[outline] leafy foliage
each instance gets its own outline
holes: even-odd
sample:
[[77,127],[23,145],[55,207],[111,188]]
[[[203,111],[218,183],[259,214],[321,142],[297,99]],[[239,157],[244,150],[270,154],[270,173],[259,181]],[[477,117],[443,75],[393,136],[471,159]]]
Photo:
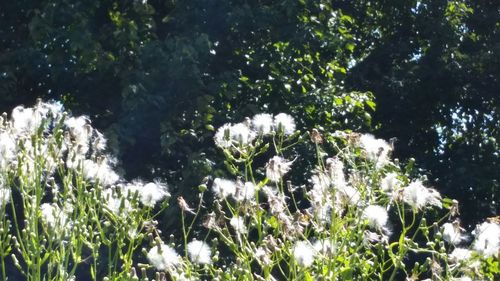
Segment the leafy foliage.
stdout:
[[[464,216],[469,223],[483,214],[496,212],[499,166],[498,57],[498,4],[494,1],[400,1],[292,0],[270,1],[177,1],[53,0],[33,1],[0,2],[0,109],[5,111],[20,103],[31,105],[37,97],[61,100],[77,114],[89,114],[95,126],[105,131],[129,178],[153,174],[175,180],[182,191],[195,186],[214,169],[219,156],[215,150],[201,151],[212,143],[213,129],[225,120],[238,119],[260,112],[287,112],[296,116],[300,127],[347,128],[367,131],[372,124],[377,133],[387,139],[396,137],[399,145],[395,155],[405,161],[414,156],[429,173],[430,179],[447,194],[452,194],[475,209]],[[376,97],[377,110],[372,121],[373,97]]]

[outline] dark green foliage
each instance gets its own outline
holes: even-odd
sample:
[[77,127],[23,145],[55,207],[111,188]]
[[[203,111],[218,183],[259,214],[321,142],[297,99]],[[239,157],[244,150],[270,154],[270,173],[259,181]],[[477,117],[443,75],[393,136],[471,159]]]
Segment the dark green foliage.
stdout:
[[[499,30],[500,6],[497,1],[400,1],[383,1],[379,6],[374,2],[366,2],[355,8],[361,9],[371,4],[370,8],[381,12],[378,17],[365,18],[363,10],[353,10],[358,24],[372,29],[356,28],[364,39],[360,45],[369,51],[365,58],[351,71],[348,84],[355,89],[370,89],[376,95],[377,111],[374,117],[374,123],[378,124],[376,131],[384,138],[397,137],[396,156],[405,159],[415,157],[422,168],[427,170],[430,178],[442,192],[461,201],[464,211],[462,217],[469,223],[474,223],[481,217],[498,213],[499,188],[500,118],[500,92]],[[376,30],[380,30],[380,36],[376,36]]]
[[[300,127],[319,127],[329,130],[339,129],[368,130],[371,124],[381,138],[398,138],[396,155],[404,160],[414,156],[439,188],[475,210],[463,214],[469,221],[496,211],[499,185],[499,88],[498,4],[494,1],[306,1],[239,1],[197,0],[167,1],[105,0],[45,1],[1,1],[0,9],[0,110],[7,111],[21,102],[30,106],[37,97],[58,99],[77,114],[89,114],[95,126],[106,132],[129,178],[140,176],[163,176],[184,192],[194,187],[215,168],[221,157],[212,147],[213,129],[228,121],[239,122],[245,117],[261,112],[286,112],[296,117]],[[369,95],[358,90],[374,92],[378,109],[373,121],[370,115],[375,107]],[[453,112],[468,122],[458,123]]]

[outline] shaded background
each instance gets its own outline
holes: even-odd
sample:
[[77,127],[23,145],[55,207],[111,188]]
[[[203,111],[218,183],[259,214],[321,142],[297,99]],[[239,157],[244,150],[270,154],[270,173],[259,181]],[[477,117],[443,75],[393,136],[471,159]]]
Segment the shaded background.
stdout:
[[214,173],[222,157],[213,147],[213,129],[228,121],[239,122],[245,117],[261,112],[287,112],[297,118],[300,128],[347,129],[372,132],[383,139],[396,138],[395,156],[403,162],[414,157],[432,185],[448,196],[460,200],[465,224],[473,225],[484,218],[498,213],[500,166],[499,162],[500,116],[500,3],[496,1],[388,1],[324,1],[313,0],[262,1],[175,0],[160,1],[60,0],[21,1],[0,2],[0,110],[8,112],[18,104],[32,105],[37,98],[61,100],[72,113],[90,115],[94,126],[106,133],[113,153],[121,160],[122,173],[129,179],[136,177],[161,177],[167,179],[175,193],[188,197],[206,175]]

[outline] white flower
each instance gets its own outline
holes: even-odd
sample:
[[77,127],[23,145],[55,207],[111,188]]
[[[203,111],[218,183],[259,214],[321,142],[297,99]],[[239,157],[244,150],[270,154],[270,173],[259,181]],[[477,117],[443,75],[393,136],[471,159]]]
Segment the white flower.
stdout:
[[344,169],[344,165],[342,161],[337,158],[328,158],[327,160],[326,158],[326,163],[328,174],[329,177],[334,187],[344,186],[348,184],[347,183],[345,179]]
[[453,263],[455,263],[470,259],[472,255],[472,251],[462,248],[455,248],[451,253],[449,256],[449,260]]
[[194,240],[187,244],[187,249],[190,260],[195,263],[200,264],[210,264],[211,262],[211,250],[209,246],[205,243],[201,241],[195,240]]
[[38,114],[36,114],[32,108],[25,108],[22,106],[18,106],[13,109],[12,114],[12,123],[13,129],[16,133],[21,134],[26,134],[30,135],[36,132],[36,131],[40,126],[42,122],[42,117]]
[[45,203],[40,206],[40,208],[42,221],[49,227],[52,228],[59,228],[65,226],[68,220],[67,216],[64,212],[57,204],[53,203],[54,204]]
[[337,186],[338,193],[336,193],[337,198],[344,204],[356,204],[360,202],[361,196],[360,192],[356,189],[351,186],[347,185],[340,185],[342,186]]
[[108,186],[116,183],[120,179],[119,177],[109,164],[107,159],[104,159],[97,163],[89,159],[83,160],[83,175],[85,179],[93,181],[97,181],[103,186]]
[[11,193],[11,192],[10,188],[6,187],[3,187],[3,183],[1,187],[0,185],[0,210],[10,201]]
[[242,234],[246,234],[247,232],[248,231],[243,218],[239,216],[235,216],[230,220],[230,224],[234,229],[237,233]]
[[391,192],[397,189],[402,185],[401,181],[397,178],[398,174],[396,173],[390,172],[392,173],[388,173],[381,181],[381,190],[387,193]]
[[298,264],[303,267],[308,267],[312,265],[314,261],[314,249],[310,244],[308,241],[297,241],[292,250],[293,254],[294,257]]
[[294,119],[289,115],[284,113],[280,113],[274,117],[274,126],[276,130],[276,131],[284,133],[286,135],[290,135],[294,133],[296,127]]
[[50,117],[57,120],[61,118],[64,111],[64,108],[62,103],[57,101],[52,101],[50,102],[46,102],[48,103],[42,102],[38,103],[35,107],[35,111],[39,112],[42,116],[46,117]]
[[3,132],[1,133],[0,134],[0,168],[4,169],[15,159],[16,155],[16,141],[13,135],[7,132]]
[[363,212],[363,218],[367,220],[370,227],[374,228],[378,230],[381,230],[385,228],[388,222],[389,217],[386,209],[380,206],[376,205],[369,205]]
[[442,229],[443,235],[443,239],[449,243],[456,245],[460,243],[466,239],[466,236],[462,234],[462,231],[457,221],[453,223],[447,223],[443,224]]
[[273,118],[271,114],[267,114],[263,113],[264,114],[259,114],[255,115],[252,119],[252,125],[255,131],[260,134],[262,135],[266,135],[270,133],[271,133],[273,126]]
[[234,196],[236,192],[236,186],[235,182],[230,180],[218,178],[215,178],[213,182],[212,189],[213,191],[219,199],[224,199],[231,195],[232,196]]
[[336,248],[332,240],[328,239],[324,239],[320,240],[317,240],[313,245],[314,250],[318,253],[323,254],[321,255],[326,255],[330,256],[334,254],[336,250]]
[[151,250],[147,254],[147,258],[149,261],[156,269],[161,271],[166,270],[171,270],[175,268],[175,266],[180,265],[181,259],[174,249],[162,243],[150,249]]
[[494,256],[498,256],[500,249],[500,225],[496,223],[488,222],[484,222],[477,226],[473,233],[475,235],[475,239],[473,243],[473,248],[478,252],[486,257]]
[[214,140],[217,146],[221,148],[230,148],[233,144],[238,145],[246,145],[250,143],[255,139],[256,133],[250,129],[248,124],[244,123],[238,123],[233,125],[229,124],[225,124],[218,129],[214,137]]
[[421,209],[428,205],[432,205],[441,208],[441,198],[440,194],[436,190],[427,188],[423,186],[422,182],[417,180],[413,182],[408,186],[404,188],[403,193],[403,201],[405,202],[414,208]]
[[246,145],[253,141],[255,137],[255,132],[251,130],[247,124],[245,123],[238,123],[232,126],[231,125],[230,132],[231,138],[238,144]]
[[90,126],[88,118],[84,116],[78,117],[71,117],[64,121],[64,125],[68,128],[73,141],[76,145],[81,146],[88,149],[88,143],[93,131],[91,126]]
[[254,256],[259,263],[259,264],[263,265],[267,265],[271,263],[270,254],[267,249],[261,246],[255,250]]
[[293,161],[287,161],[283,158],[279,156],[274,156],[274,157],[270,159],[268,163],[266,165],[266,177],[270,180],[274,182],[276,182],[280,181],[283,176],[290,170],[290,167]]
[[122,194],[122,196],[121,197],[116,194],[112,189],[107,189],[102,192],[102,196],[106,203],[105,206],[107,208],[116,215],[124,214],[125,215],[131,211],[132,207],[129,201],[126,197],[126,194]]
[[238,182],[237,186],[236,187],[236,191],[233,197],[234,197],[236,201],[240,202],[245,201],[251,201],[255,198],[256,186],[251,182],[246,182],[243,184],[242,182]]
[[227,148],[231,147],[232,143],[232,141],[230,133],[231,124],[224,124],[223,126],[219,127],[215,134],[214,139],[216,145],[221,148]]
[[362,134],[359,140],[360,145],[364,150],[368,159],[376,163],[378,167],[385,165],[389,162],[389,154],[392,149],[390,145],[385,141],[381,139],[376,139],[373,135],[369,134]]
[[151,182],[144,185],[138,182],[134,183],[136,184],[127,185],[126,189],[132,192],[138,192],[139,199],[143,205],[150,207],[155,207],[156,203],[162,200],[170,195],[167,188],[166,184],[158,182]]

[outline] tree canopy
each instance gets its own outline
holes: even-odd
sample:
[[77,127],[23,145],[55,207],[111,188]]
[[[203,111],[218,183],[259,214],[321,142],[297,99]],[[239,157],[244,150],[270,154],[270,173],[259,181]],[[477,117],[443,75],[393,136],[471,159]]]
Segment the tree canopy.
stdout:
[[495,1],[390,1],[323,1],[240,1],[236,0],[222,1],[141,1],[129,0],[29,1],[0,2],[0,108],[5,111],[20,103],[31,105],[38,98],[61,100],[67,108],[78,114],[89,114],[96,127],[104,130],[121,162],[127,178],[150,175],[168,178],[182,192],[196,186],[215,169],[214,160],[221,159],[217,151],[204,149],[213,143],[214,128],[229,120],[237,120],[262,112],[286,112],[296,116],[300,128],[309,127],[331,130],[346,129],[369,131],[387,139],[395,137],[397,144],[395,154],[403,162],[416,158],[437,188],[465,203],[468,212],[463,214],[468,222],[498,212],[500,115],[499,106],[499,25],[500,5]]

